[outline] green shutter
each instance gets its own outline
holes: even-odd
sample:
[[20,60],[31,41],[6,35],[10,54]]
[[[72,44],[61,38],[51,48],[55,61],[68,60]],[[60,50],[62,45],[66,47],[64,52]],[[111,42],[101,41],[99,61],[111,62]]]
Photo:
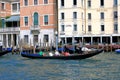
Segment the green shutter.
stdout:
[[34,13],[34,25],[38,25],[38,13]]

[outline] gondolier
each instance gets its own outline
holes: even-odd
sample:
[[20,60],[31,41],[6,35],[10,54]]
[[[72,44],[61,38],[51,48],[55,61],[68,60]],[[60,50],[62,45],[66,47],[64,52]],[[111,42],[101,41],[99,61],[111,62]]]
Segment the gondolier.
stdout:
[[0,41],[0,51],[2,51],[2,47],[3,45],[2,41]]
[[81,40],[79,40],[79,53],[83,52],[82,51],[83,44]]

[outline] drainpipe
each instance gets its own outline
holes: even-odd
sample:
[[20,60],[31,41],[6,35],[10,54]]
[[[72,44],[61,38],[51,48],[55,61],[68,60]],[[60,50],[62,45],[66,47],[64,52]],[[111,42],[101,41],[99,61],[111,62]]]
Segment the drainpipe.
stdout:
[[55,30],[57,33],[57,38],[59,42],[59,36],[58,23],[58,0],[56,0],[56,5],[54,9],[56,9],[55,12],[56,10],[55,14],[56,12],[56,19],[55,17],[56,21],[55,19],[56,23],[56,27]]

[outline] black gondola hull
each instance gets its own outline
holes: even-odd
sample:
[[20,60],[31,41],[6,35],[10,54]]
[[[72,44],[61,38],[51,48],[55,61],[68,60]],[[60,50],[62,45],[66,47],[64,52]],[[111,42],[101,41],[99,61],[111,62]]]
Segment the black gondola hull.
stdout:
[[2,51],[0,51],[0,56],[2,56],[12,51],[6,50]]
[[21,56],[34,59],[57,59],[70,60],[83,59],[91,57],[100,53],[104,50],[101,49],[99,50],[97,50],[89,52],[85,52],[81,54],[72,54],[68,56],[42,56],[38,54],[32,54],[25,52],[21,52]]

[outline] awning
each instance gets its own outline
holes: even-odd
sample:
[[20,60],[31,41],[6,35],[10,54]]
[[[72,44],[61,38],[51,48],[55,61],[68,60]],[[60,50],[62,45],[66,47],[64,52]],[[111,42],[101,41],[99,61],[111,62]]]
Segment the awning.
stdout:
[[16,21],[20,21],[20,16],[16,15],[12,16],[10,18],[6,19],[6,22],[11,22]]

